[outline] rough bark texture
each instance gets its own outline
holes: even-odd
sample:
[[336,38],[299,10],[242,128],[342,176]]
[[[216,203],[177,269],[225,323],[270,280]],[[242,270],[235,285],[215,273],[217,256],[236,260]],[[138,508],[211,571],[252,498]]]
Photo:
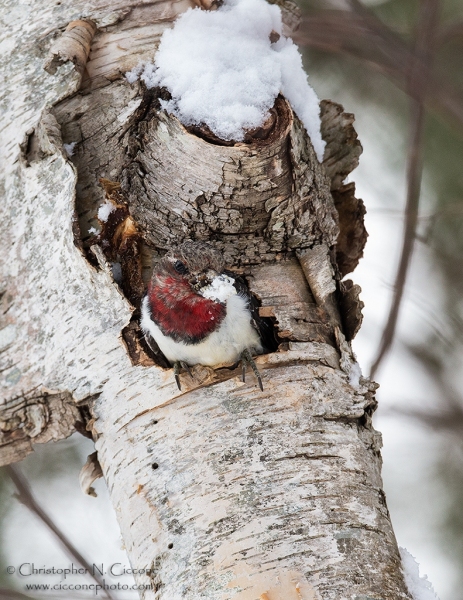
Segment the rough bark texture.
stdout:
[[345,184],[344,180],[357,165],[362,149],[353,125],[354,118],[352,114],[344,113],[341,106],[332,102],[324,100],[321,104],[321,113],[324,124],[324,138],[326,145],[324,160],[325,170],[331,181],[331,189],[339,219],[340,231],[336,246],[336,261],[339,272],[343,276],[353,271],[362,257],[367,235],[364,224],[365,207],[362,200],[355,197],[355,186],[353,182]]
[[[157,110],[158,91],[149,94],[120,77],[142,58],[150,58],[162,32],[191,3],[185,0],[136,4],[75,1],[69,6],[32,3],[11,16],[2,68],[11,75],[0,93],[6,109],[3,146],[5,199],[0,223],[2,252],[0,349],[2,388],[0,455],[3,463],[19,460],[38,442],[61,438],[82,427],[84,405],[94,413],[89,424],[132,566],[150,571],[138,579],[154,585],[143,597],[156,599],[325,600],[410,598],[403,582],[398,552],[380,484],[380,436],[371,428],[375,385],[360,377],[349,343],[361,321],[357,286],[339,283],[340,275],[355,266],[362,251],[362,211],[349,191],[349,218],[338,220],[339,204],[330,191],[342,193],[341,183],[358,159],[359,147],[350,117],[336,104],[324,103],[324,130],[328,145],[326,171],[319,165],[302,126],[283,97],[276,102],[272,122],[264,136],[258,131],[245,144],[223,145],[207,138],[207,131],[187,131],[176,119]],[[145,278],[157,257],[173,243],[189,237],[209,240],[224,251],[228,266],[243,274],[260,303],[261,314],[274,320],[279,350],[256,358],[266,390],[260,393],[251,373],[244,384],[233,366],[214,369],[198,366],[182,378],[182,392],[177,391],[171,370],[142,344],[137,321],[142,264]],[[121,207],[113,227],[96,237],[88,233],[105,193]],[[87,492],[99,471],[93,455],[81,477]],[[338,267],[336,241],[355,237],[356,248],[344,248],[344,268]],[[115,283],[110,262],[122,264],[123,282]],[[63,151],[63,143],[78,142],[71,161]],[[54,74],[43,72],[42,63],[51,48],[47,64]],[[295,23],[295,10],[290,10],[286,26]],[[124,278],[124,268],[139,275]]]

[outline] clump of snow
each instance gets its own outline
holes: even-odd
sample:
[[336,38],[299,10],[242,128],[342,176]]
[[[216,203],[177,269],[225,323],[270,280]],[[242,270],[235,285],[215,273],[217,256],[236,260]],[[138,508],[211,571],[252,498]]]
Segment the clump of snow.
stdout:
[[[289,100],[307,130],[318,157],[322,161],[325,144],[321,138],[319,100],[310,86],[302,66],[302,58],[292,40],[282,35],[281,9],[277,6],[268,4],[265,0],[226,0],[217,11],[205,11],[198,8],[188,10],[178,18],[173,29],[168,29],[163,34],[154,64],[141,64],[125,75],[130,84],[140,77],[149,89],[156,86],[166,87],[172,95],[171,101],[162,101],[163,108],[177,116],[184,125],[206,124],[216,135],[225,140],[243,140],[246,130],[262,126],[280,91]],[[275,40],[275,32],[281,37],[271,44],[270,33]]]
[[361,368],[358,362],[357,363],[356,361],[351,363],[349,374],[349,382],[352,387],[356,389],[360,389],[360,378],[362,377],[362,373]]
[[439,599],[434,590],[426,575],[420,577],[419,572],[419,565],[414,557],[404,548],[399,548],[402,561],[404,577],[406,585],[414,600],[439,600]]
[[88,234],[93,235],[95,235],[99,233],[97,229],[93,226],[88,229]]
[[142,61],[139,65],[135,66],[132,70],[125,73],[125,76],[128,82],[131,84],[135,83],[140,77],[144,70],[146,63]]
[[225,303],[228,298],[237,293],[237,291],[233,284],[234,279],[222,273],[214,278],[209,285],[202,287],[198,292],[204,297],[218,302]]
[[107,201],[99,207],[97,217],[98,215],[98,219],[102,222],[107,222],[109,215],[117,208],[110,202]]
[[68,157],[69,157],[73,156],[75,147],[77,143],[78,142],[72,142],[68,144],[63,144],[63,147]]

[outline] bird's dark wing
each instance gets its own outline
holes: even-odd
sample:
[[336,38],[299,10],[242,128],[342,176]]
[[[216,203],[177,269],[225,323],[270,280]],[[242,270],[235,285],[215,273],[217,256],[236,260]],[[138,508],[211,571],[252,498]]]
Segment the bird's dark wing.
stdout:
[[154,338],[146,331],[141,330],[142,340],[151,351],[155,358],[156,363],[165,368],[171,368],[171,364],[163,354]]
[[249,308],[251,313],[251,323],[259,334],[264,349],[264,353],[274,352],[278,347],[278,342],[276,336],[275,328],[271,318],[259,316],[259,309],[260,305],[258,300],[250,290],[244,277],[239,276],[231,271],[225,270],[223,272],[234,280],[234,285],[239,295],[247,299]]

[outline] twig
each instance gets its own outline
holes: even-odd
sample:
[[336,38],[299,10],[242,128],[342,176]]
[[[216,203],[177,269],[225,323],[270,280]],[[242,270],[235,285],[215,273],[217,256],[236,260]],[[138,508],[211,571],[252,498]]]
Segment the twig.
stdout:
[[102,586],[102,590],[109,600],[114,600],[113,596],[104,588],[104,583],[103,579],[93,572],[93,568],[55,524],[38,503],[31,492],[28,482],[22,474],[18,466],[8,465],[4,468],[14,484],[17,490],[15,496],[21,503],[38,517],[57,538],[69,556],[83,567],[91,578],[97,583]]
[[380,365],[390,349],[395,335],[397,323],[413,249],[415,241],[422,175],[423,151],[423,129],[425,114],[425,100],[428,83],[428,76],[432,60],[432,51],[439,5],[439,0],[421,0],[420,13],[416,37],[416,55],[419,61],[411,70],[409,83],[412,106],[412,114],[407,176],[408,186],[402,249],[394,287],[394,294],[386,325],[384,329],[376,357],[372,366],[370,376],[374,377]]
[[463,22],[459,21],[459,22],[449,24],[449,25],[442,27],[441,31],[440,31],[436,41],[441,46],[457,39],[459,40],[463,40]]
[[[329,10],[317,12],[304,19],[300,29],[294,36],[298,44],[313,47],[324,51],[336,53],[347,53],[361,60],[371,68],[390,78],[400,87],[413,94],[415,90],[410,90],[408,79],[411,67],[420,60],[415,51],[398,35],[384,24],[368,9],[361,5],[362,10]],[[463,99],[460,92],[445,79],[431,74],[428,69],[429,82],[426,102],[429,108],[442,112],[463,127]]]
[[455,407],[455,410],[449,410],[446,412],[430,412],[420,409],[409,409],[407,408],[399,407],[394,409],[390,409],[386,414],[391,415],[395,413],[407,417],[415,419],[429,427],[437,431],[453,432],[457,434],[460,441],[463,431],[463,409],[460,407]]
[[[440,392],[439,396],[441,405],[438,409],[431,412],[420,408],[408,408],[409,401],[401,403],[401,407],[390,408],[386,414],[391,415],[395,413],[416,419],[420,421],[424,424],[436,430],[442,430],[457,433],[461,442],[461,434],[463,431],[463,409],[462,398],[455,390],[449,382],[446,371],[442,363],[434,364],[432,354],[427,353],[423,356],[413,353],[415,357],[419,356],[427,367],[427,372],[433,379]],[[423,405],[422,400],[418,404]]]

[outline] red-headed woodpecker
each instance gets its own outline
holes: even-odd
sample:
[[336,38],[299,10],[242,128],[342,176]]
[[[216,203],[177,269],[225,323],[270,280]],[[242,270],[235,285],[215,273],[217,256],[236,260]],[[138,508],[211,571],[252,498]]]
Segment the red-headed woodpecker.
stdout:
[[263,352],[260,338],[252,311],[251,294],[231,272],[224,272],[224,263],[221,253],[205,242],[186,241],[177,248],[168,252],[156,266],[141,308],[141,327],[149,345],[151,337],[174,368],[175,377],[180,390],[179,369],[197,364],[213,366],[223,363],[234,363],[241,359],[243,367],[243,381],[246,363],[250,364],[263,390],[261,378],[251,354]]

